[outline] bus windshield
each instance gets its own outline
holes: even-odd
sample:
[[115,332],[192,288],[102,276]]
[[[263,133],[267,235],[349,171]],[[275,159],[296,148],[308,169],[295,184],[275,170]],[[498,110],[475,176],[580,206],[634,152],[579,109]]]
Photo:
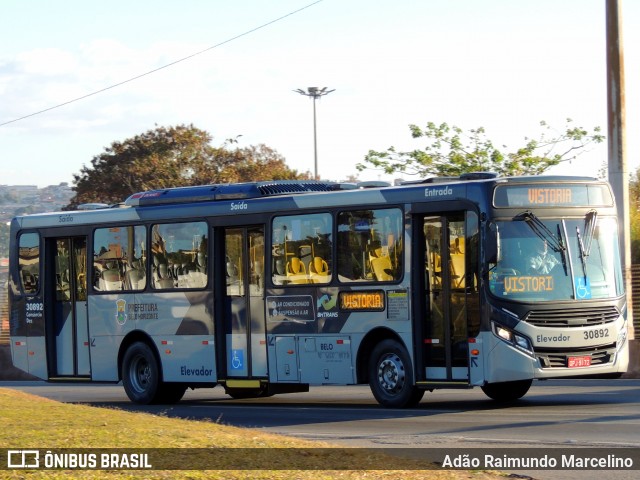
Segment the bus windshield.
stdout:
[[583,218],[561,219],[541,219],[527,211],[509,221],[494,221],[491,226],[495,252],[488,264],[490,292],[494,295],[516,301],[533,302],[560,300],[584,300],[614,298],[623,294],[623,285],[616,220],[612,218],[598,218],[595,212],[590,212]]

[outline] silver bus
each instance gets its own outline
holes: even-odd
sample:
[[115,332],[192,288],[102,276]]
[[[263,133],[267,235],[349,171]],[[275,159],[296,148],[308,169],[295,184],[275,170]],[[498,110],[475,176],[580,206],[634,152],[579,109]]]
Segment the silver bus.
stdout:
[[502,178],[478,172],[455,178],[436,178],[399,186],[356,188],[352,185],[306,181],[279,181],[177,188],[135,193],[122,204],[106,208],[16,217],[11,224],[9,296],[11,349],[14,366],[47,381],[121,382],[129,398],[136,403],[174,403],[181,399],[187,389],[222,386],[230,397],[241,398],[307,391],[310,385],[369,384],[376,401],[389,408],[416,406],[428,389],[479,387],[496,401],[513,401],[525,395],[534,379],[620,376],[628,366],[627,314],[614,198],[608,183],[592,178],[548,176]]

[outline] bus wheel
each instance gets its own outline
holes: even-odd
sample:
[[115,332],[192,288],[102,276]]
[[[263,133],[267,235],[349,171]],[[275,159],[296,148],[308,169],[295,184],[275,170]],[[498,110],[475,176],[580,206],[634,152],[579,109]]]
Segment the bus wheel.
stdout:
[[139,404],[147,404],[154,403],[161,392],[161,388],[160,373],[157,361],[151,348],[145,342],[136,342],[128,348],[123,359],[122,372],[123,385],[127,395],[132,402]]
[[424,394],[424,390],[419,389],[414,386],[414,378],[410,358],[404,347],[398,341],[387,339],[377,344],[371,355],[369,365],[369,380],[371,391],[378,402],[385,407],[396,408],[403,408],[417,405]]
[[481,388],[488,397],[499,402],[509,402],[517,400],[524,396],[528,391],[532,384],[532,379],[527,380],[513,381],[508,382],[490,383],[483,385]]

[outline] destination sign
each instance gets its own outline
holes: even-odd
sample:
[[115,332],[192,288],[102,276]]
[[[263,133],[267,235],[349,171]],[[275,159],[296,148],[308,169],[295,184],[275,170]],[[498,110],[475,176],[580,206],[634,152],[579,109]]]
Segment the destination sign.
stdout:
[[542,292],[554,290],[554,280],[553,276],[506,276],[504,279],[504,290],[506,294],[515,293]]
[[340,309],[344,311],[383,311],[385,308],[385,298],[384,291],[380,290],[376,291],[352,291],[346,292],[344,291],[339,293],[339,301]]
[[564,206],[613,206],[613,198],[610,190],[606,185],[564,184],[548,184],[526,185],[513,184],[497,186],[494,192],[494,207],[541,207]]

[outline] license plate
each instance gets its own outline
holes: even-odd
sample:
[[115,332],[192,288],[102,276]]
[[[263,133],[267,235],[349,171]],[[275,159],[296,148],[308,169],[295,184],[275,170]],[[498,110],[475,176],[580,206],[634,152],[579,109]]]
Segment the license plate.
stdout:
[[568,358],[568,368],[586,367],[591,365],[591,357],[589,356],[571,356],[569,357]]

